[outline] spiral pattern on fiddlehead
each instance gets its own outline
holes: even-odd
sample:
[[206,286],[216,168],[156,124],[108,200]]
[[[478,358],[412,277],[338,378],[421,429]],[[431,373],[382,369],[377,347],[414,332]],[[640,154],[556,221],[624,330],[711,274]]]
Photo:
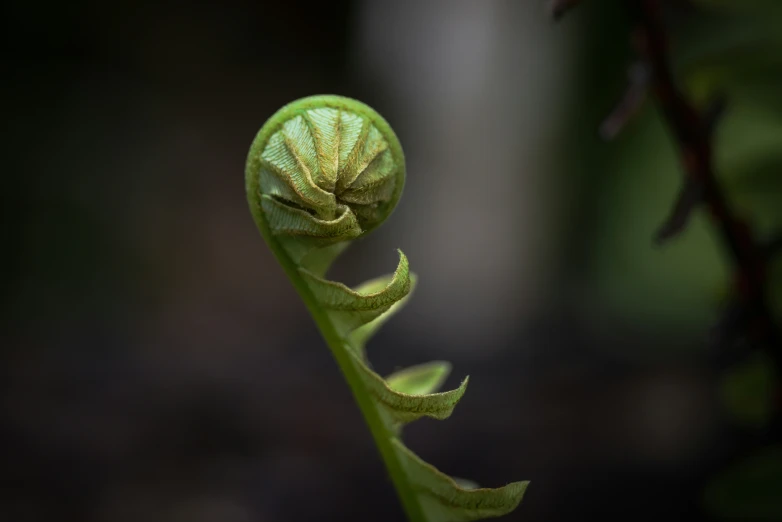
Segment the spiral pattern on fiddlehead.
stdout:
[[312,246],[322,246],[359,237],[376,227],[388,217],[399,199],[404,183],[404,157],[396,135],[381,116],[361,102],[337,96],[313,96],[296,101],[284,107],[271,117],[253,142],[248,162],[248,183],[271,232],[278,236],[288,236]]

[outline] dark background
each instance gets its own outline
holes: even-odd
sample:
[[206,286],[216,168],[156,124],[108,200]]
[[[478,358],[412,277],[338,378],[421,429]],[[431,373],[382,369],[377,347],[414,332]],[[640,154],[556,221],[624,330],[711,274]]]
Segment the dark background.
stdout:
[[[682,182],[674,146],[653,105],[647,105],[615,142],[604,143],[596,129],[623,91],[631,55],[628,22],[617,2],[588,1],[556,25],[540,1],[357,1],[315,3],[246,1],[160,5],[135,3],[12,3],[4,9],[3,137],[1,300],[0,521],[399,521],[403,515],[358,410],[306,311],[255,228],[245,202],[243,170],[249,144],[267,117],[295,97],[330,92],[362,99],[382,113],[398,133],[409,162],[405,196],[388,224],[344,254],[332,277],[351,285],[394,269],[396,247],[403,248],[421,281],[411,302],[369,345],[369,357],[381,373],[427,360],[448,359],[455,366],[449,385],[470,374],[471,386],[450,420],[418,422],[406,429],[408,446],[447,473],[490,486],[531,479],[523,505],[506,520],[704,520],[704,486],[737,440],[765,425],[769,371],[763,360],[732,355],[727,365],[711,334],[728,291],[728,263],[703,212],[677,240],[658,248],[650,241]],[[732,101],[716,137],[718,166],[734,205],[765,238],[780,224],[782,147],[780,7],[776,2],[675,2],[667,12],[677,76],[698,103],[720,88]],[[770,508],[739,519],[781,520],[779,504]]]

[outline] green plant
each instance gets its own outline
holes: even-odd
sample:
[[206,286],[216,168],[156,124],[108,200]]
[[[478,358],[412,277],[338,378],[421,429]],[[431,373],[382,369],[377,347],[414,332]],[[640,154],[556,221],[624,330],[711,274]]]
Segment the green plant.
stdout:
[[440,419],[448,418],[467,388],[467,377],[456,390],[437,393],[450,370],[449,363],[435,362],[410,367],[383,378],[371,369],[366,357],[365,344],[378,328],[405,303],[416,281],[402,252],[395,274],[367,282],[355,289],[325,279],[326,270],[352,240],[362,237],[390,216],[402,193],[405,177],[404,153],[392,129],[380,115],[361,102],[339,96],[312,96],[287,104],[267,121],[252,143],[246,165],[246,188],[249,205],[257,226],[306,305],[346,379],[368,425],[409,519],[414,522],[467,521],[507,514],[519,504],[529,482],[517,482],[495,489],[461,486],[413,453],[400,439],[403,425],[425,416]]

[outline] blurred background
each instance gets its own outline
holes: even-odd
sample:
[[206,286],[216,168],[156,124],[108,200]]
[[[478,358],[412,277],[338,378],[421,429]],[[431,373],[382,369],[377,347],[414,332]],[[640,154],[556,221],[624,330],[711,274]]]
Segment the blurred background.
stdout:
[[[726,476],[719,463],[774,416],[769,395],[776,370],[746,347],[715,342],[713,333],[730,287],[730,266],[703,211],[673,242],[655,248],[651,238],[678,193],[683,178],[672,140],[655,107],[648,103],[613,143],[601,141],[597,128],[624,91],[632,55],[628,20],[619,2],[588,1],[554,24],[543,1],[349,0],[316,3],[245,1],[162,5],[120,2],[13,2],[5,8],[3,114],[7,125],[3,156],[0,357],[0,521],[189,522],[302,521],[401,521],[403,514],[357,408],[306,310],[255,228],[244,195],[244,164],[249,144],[265,120],[281,105],[308,94],[335,93],[362,99],[383,114],[399,135],[409,163],[405,193],[391,220],[342,256],[332,276],[351,285],[395,269],[397,247],[403,248],[420,280],[413,300],[369,343],[369,357],[380,373],[439,358],[454,363],[449,385],[470,374],[470,390],[447,422],[421,420],[405,430],[408,446],[444,471],[489,486],[531,479],[524,503],[506,520],[706,520],[717,516],[745,520],[782,520],[782,452],[777,448]],[[782,6],[774,0],[666,2],[676,77],[699,104],[718,92],[727,94],[728,110],[715,135],[717,166],[731,203],[763,239],[782,226]],[[775,263],[771,281],[776,312],[782,308],[781,266]]]

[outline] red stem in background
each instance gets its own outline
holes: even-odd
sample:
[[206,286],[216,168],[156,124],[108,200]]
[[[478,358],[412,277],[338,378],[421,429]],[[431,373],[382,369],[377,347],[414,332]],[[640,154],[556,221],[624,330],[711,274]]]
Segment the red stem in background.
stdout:
[[768,350],[778,369],[782,371],[782,358],[776,326],[768,304],[766,291],[767,281],[766,256],[753,237],[750,227],[732,212],[715,174],[712,150],[712,122],[693,105],[676,85],[671,71],[665,30],[662,22],[660,0],[626,0],[632,17],[633,28],[632,39],[637,53],[649,65],[651,72],[650,84],[652,97],[661,110],[668,127],[675,137],[685,175],[689,183],[695,183],[700,189],[700,202],[706,206],[733,263],[735,295],[745,313],[744,332],[753,343]]
[[[734,297],[726,312],[739,318],[731,328],[733,332],[724,332],[728,342],[735,339],[735,334],[744,335],[754,349],[764,350],[770,357],[778,376],[782,374],[782,352],[774,318],[768,304],[767,287],[767,263],[772,249],[756,241],[748,224],[733,212],[716,176],[713,160],[713,140],[715,120],[720,104],[700,112],[677,86],[671,71],[665,28],[662,21],[661,0],[626,0],[633,26],[632,42],[640,58],[646,62],[650,72],[649,84],[651,97],[662,112],[666,124],[675,139],[685,177],[684,186],[671,216],[658,237],[662,239],[682,229],[696,204],[705,205],[733,265]],[[782,386],[778,384],[771,392],[772,410],[770,422],[762,429],[734,440],[730,449],[701,469],[699,483],[707,483],[717,474],[738,464],[761,448],[782,441]]]
[[[615,136],[634,114],[637,100],[650,97],[659,108],[678,148],[684,175],[683,187],[669,217],[658,232],[656,239],[659,243],[682,231],[696,206],[705,205],[733,265],[733,299],[728,305],[721,321],[727,330],[721,333],[729,343],[738,335],[744,335],[754,349],[764,350],[770,357],[778,375],[782,378],[782,348],[774,318],[768,303],[767,286],[767,264],[772,255],[782,255],[782,234],[763,245],[757,241],[748,225],[733,212],[718,180],[714,169],[712,141],[716,122],[724,107],[724,99],[720,98],[703,110],[699,110],[677,86],[671,70],[666,33],[662,20],[661,0],[624,0],[630,14],[632,26],[632,42],[641,62],[637,69],[648,74],[631,76],[629,91],[601,128],[601,135],[608,140]],[[770,421],[763,429],[731,437],[727,448],[697,472],[696,479],[699,488],[716,474],[742,461],[760,448],[782,441],[782,384],[778,384],[772,392],[773,409]],[[571,0],[551,0],[557,19],[579,2]],[[693,513],[702,516],[699,504]]]

